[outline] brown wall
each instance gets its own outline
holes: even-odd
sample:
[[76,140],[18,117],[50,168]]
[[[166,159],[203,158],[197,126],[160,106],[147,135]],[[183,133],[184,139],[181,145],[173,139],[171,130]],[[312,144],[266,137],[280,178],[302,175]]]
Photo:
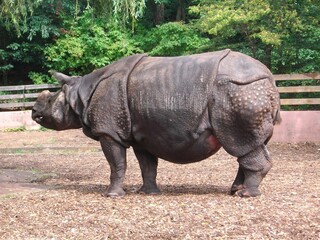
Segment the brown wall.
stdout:
[[320,142],[320,111],[282,111],[281,114],[282,121],[280,125],[276,125],[274,129],[274,134],[271,141],[276,142],[298,143],[299,142]]
[[18,111],[4,112],[0,112],[0,130],[3,130],[11,128],[26,127],[26,129],[31,130],[35,130],[40,128],[40,125],[39,125],[31,119],[31,110],[27,110],[29,111]]

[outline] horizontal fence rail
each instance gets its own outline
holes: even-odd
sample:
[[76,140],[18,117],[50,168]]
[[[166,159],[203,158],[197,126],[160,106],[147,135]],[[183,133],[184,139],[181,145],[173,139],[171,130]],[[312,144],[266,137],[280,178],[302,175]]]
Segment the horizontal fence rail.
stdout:
[[274,74],[274,77],[276,81],[280,81],[295,80],[319,80],[320,78],[320,73],[305,73],[303,74]]
[[[320,73],[307,73],[303,74],[275,74],[274,77],[276,81],[281,97],[281,105],[320,105]],[[0,111],[25,110],[31,109],[34,104],[36,99],[41,91],[46,90],[50,90],[53,92],[57,91],[61,86],[57,84],[43,84],[39,85],[30,85],[8,86],[0,86]],[[307,97],[303,96],[297,96],[297,94],[307,94]],[[317,96],[313,98],[312,93],[313,95],[317,94]],[[309,81],[308,84],[303,82]]]

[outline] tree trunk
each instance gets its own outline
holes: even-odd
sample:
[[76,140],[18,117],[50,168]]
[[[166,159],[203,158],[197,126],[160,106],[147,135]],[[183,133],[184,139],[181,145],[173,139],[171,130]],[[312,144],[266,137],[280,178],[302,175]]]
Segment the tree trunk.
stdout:
[[[7,46],[7,39],[4,31],[0,28],[0,37],[1,35],[0,42],[0,49],[5,50]],[[2,70],[4,71],[0,71],[0,79],[2,80],[0,84],[0,85],[4,85],[4,86],[8,85],[8,71]],[[4,56],[2,60],[0,57],[0,67],[3,66],[7,65],[7,60]]]
[[187,5],[185,0],[178,0],[178,6],[177,10],[176,19],[178,21],[184,21],[185,23],[186,19],[186,5]]
[[154,24],[157,25],[158,25],[164,22],[164,4],[156,4],[156,8],[154,14]]
[[153,0],[148,3],[150,3],[149,7],[150,6],[152,13],[153,18],[153,22],[154,26],[156,26],[164,22],[164,4],[156,4]]
[[270,45],[266,45],[264,49],[265,54],[264,63],[271,71],[272,68],[272,46]]
[[2,73],[3,77],[2,80],[3,78],[3,85],[6,86],[7,86],[9,82],[8,81],[8,72],[6,71]]

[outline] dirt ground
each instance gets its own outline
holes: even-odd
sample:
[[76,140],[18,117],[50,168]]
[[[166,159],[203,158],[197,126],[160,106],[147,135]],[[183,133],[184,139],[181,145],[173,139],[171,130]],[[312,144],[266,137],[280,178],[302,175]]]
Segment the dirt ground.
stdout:
[[183,239],[320,239],[320,144],[270,144],[269,149],[273,157],[274,166],[262,183],[260,189],[263,193],[260,197],[243,199],[229,195],[229,189],[237,170],[237,160],[222,150],[207,160],[189,165],[177,165],[163,161],[159,161],[158,182],[163,194],[152,196],[135,193],[142,182],[138,164],[131,150],[127,153],[128,169],[125,182],[126,196],[120,199],[111,199],[103,196],[109,182],[109,168],[98,143],[83,136],[81,131],[73,130],[62,132],[48,131],[0,132],[0,239]]

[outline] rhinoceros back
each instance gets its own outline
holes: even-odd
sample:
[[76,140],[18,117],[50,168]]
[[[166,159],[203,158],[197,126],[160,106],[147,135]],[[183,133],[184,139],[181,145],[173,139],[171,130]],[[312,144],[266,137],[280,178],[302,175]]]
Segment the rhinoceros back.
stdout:
[[156,113],[161,110],[173,111],[182,111],[189,110],[193,113],[197,112],[202,113],[208,101],[208,96],[212,91],[212,86],[215,82],[219,63],[223,58],[229,54],[230,50],[221,51],[180,57],[148,57],[143,59],[131,74],[128,83],[128,87],[129,105],[135,115],[135,111],[140,114],[147,110],[150,115],[152,110]]

